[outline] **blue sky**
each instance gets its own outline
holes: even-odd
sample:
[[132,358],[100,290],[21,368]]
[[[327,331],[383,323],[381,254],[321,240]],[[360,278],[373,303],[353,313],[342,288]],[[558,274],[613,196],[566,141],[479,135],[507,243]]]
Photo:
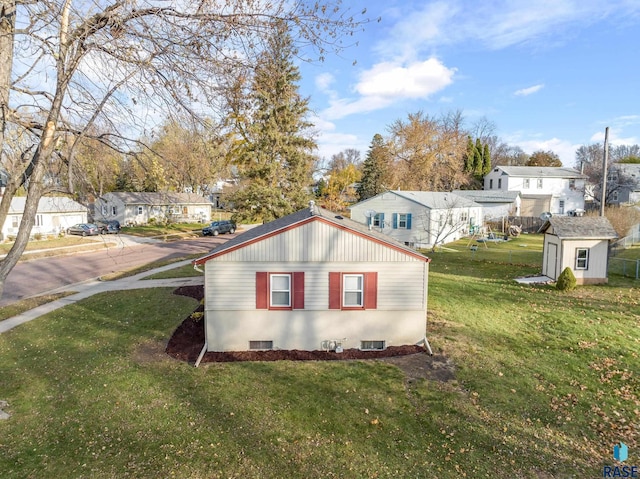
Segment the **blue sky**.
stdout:
[[[319,155],[326,158],[347,148],[358,148],[364,158],[375,132],[386,136],[388,125],[418,111],[435,116],[457,110],[462,111],[468,127],[483,117],[495,123],[497,135],[508,144],[520,146],[527,153],[542,149],[556,151],[565,166],[574,166],[575,151],[579,146],[603,141],[605,128],[609,126],[609,140],[615,144],[640,144],[640,0],[593,1],[589,0],[449,0],[445,1],[367,0],[367,17],[382,19],[368,25],[357,38],[359,45],[348,49],[339,56],[330,56],[323,64],[301,65],[300,93],[309,96],[318,133]],[[348,1],[354,11],[358,11],[356,2]]]

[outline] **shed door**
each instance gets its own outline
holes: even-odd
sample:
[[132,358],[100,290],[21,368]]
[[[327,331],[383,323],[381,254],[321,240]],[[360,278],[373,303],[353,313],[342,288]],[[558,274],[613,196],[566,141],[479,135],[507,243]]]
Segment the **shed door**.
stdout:
[[545,267],[545,271],[543,271],[543,274],[555,280],[558,276],[557,271],[557,263],[558,259],[557,254],[557,244],[553,243],[547,243],[547,256],[544,262]]

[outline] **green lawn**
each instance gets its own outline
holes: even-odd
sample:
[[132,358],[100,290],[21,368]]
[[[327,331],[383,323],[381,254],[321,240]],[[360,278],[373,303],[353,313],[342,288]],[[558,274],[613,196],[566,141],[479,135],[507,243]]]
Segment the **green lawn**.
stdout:
[[464,244],[458,250],[431,253],[428,336],[435,353],[447,355],[456,365],[456,381],[444,383],[424,380],[407,382],[399,368],[376,361],[239,363],[203,364],[198,368],[166,358],[159,352],[175,327],[197,306],[196,300],[174,296],[166,289],[105,293],[67,307],[0,335],[0,400],[7,400],[12,418],[0,422],[0,470],[3,478],[47,477],[76,478],[227,478],[231,477],[298,478],[522,477],[527,478],[602,477],[602,465],[613,464],[611,449],[620,440],[629,446],[630,456],[626,464],[639,465],[640,377],[640,298],[636,282],[617,278],[605,286],[582,287],[565,294],[549,286],[524,286],[512,281],[517,276],[539,272],[540,263],[468,260],[470,253]]

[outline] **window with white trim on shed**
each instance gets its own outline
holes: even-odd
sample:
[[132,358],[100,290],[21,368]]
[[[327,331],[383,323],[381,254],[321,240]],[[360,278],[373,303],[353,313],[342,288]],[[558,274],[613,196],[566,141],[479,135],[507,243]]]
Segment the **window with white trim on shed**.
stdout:
[[587,248],[576,248],[576,261],[575,270],[584,270],[588,269],[589,249]]
[[363,298],[364,276],[361,274],[345,274],[343,277],[343,305],[346,307],[363,307]]

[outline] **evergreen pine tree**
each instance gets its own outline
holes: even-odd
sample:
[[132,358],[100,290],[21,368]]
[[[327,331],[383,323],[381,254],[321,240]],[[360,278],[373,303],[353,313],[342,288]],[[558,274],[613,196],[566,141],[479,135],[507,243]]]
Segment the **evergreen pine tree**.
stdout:
[[292,60],[296,53],[291,37],[285,25],[280,23],[275,25],[274,32],[256,66],[249,101],[249,112],[236,112],[242,140],[234,152],[235,160],[241,180],[241,187],[230,197],[236,210],[235,221],[270,221],[298,210],[306,206],[311,193],[313,159],[312,151],[317,147],[310,130],[311,124],[305,119],[309,112],[308,99],[301,97],[298,91],[301,75]]
[[473,173],[477,176],[482,175],[483,161],[483,147],[480,139],[477,137],[475,144],[474,150]]
[[361,201],[374,196],[388,189],[389,165],[390,158],[389,151],[384,141],[383,137],[379,134],[375,134],[373,138],[362,167],[362,176],[357,191],[358,198]]
[[474,165],[475,147],[471,136],[468,136],[468,139],[466,151],[464,159],[464,173],[474,173]]
[[482,158],[483,156],[482,175],[483,177],[489,173],[491,172],[491,160],[489,146],[486,142],[484,145]]

